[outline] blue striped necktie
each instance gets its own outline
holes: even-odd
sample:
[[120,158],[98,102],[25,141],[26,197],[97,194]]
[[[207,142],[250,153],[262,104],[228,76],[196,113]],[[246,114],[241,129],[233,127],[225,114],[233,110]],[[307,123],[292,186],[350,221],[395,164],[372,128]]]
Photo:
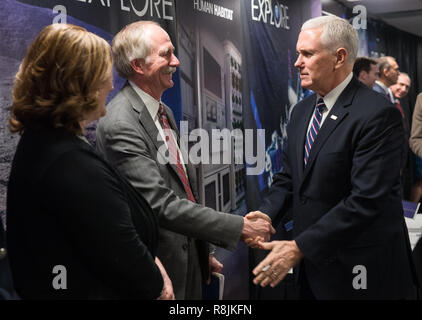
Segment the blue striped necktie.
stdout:
[[317,103],[313,117],[311,126],[307,134],[306,139],[304,157],[304,165],[306,166],[310,152],[312,146],[320,129],[322,117],[323,112],[326,107],[324,102],[322,98],[320,98]]

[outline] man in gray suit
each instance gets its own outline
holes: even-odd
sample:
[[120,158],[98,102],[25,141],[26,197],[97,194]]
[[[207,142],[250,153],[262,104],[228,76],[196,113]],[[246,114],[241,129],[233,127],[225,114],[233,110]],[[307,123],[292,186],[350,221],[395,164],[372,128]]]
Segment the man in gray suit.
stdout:
[[[191,165],[182,161],[184,157],[178,142],[179,135],[174,117],[171,111],[161,100],[162,92],[173,86],[172,75],[180,63],[174,53],[174,47],[167,32],[154,22],[148,21],[140,21],[128,25],[114,37],[112,49],[116,70],[129,81],[107,106],[107,114],[99,123],[97,130],[97,148],[134,186],[148,201],[159,219],[160,233],[158,255],[172,280],[176,299],[200,299],[202,295],[201,278],[207,281],[210,271],[221,271],[222,265],[210,254],[209,243],[231,250],[235,249],[239,240],[262,238],[268,239],[276,231],[272,228],[269,218],[248,219],[240,216],[219,212],[198,204],[195,173]],[[161,161],[169,154],[172,161],[168,164]],[[163,149],[169,152],[163,155]]]

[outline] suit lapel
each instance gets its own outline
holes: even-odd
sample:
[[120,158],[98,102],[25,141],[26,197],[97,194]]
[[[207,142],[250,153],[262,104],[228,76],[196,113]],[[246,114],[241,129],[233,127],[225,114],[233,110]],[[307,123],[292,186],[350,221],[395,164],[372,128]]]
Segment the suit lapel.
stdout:
[[[309,173],[312,169],[313,165],[318,154],[330,135],[334,132],[335,128],[340,124],[350,111],[346,108],[351,105],[354,96],[358,85],[355,81],[358,81],[353,78],[349,84],[341,94],[337,100],[335,104],[327,116],[313,144],[311,149],[306,167],[304,168],[303,175],[301,181],[301,185]],[[305,140],[303,140],[302,149],[302,155],[304,151],[303,151]],[[303,168],[303,156],[301,160],[301,168]],[[307,124],[310,122],[308,120]]]
[[[168,157],[163,151],[168,149],[165,146],[164,141],[158,138],[159,132],[149,112],[141,98],[139,96],[129,84],[125,88],[125,93],[135,111],[139,113],[138,119],[140,123],[144,128],[149,137],[154,144],[156,148],[158,153],[164,158],[162,159],[167,159]],[[176,138],[178,141],[178,131],[176,126],[174,118],[172,116],[168,116],[170,125],[176,134]],[[178,172],[176,165],[169,162],[168,164],[179,178],[180,182],[183,184]],[[166,106],[168,115],[172,114]]]

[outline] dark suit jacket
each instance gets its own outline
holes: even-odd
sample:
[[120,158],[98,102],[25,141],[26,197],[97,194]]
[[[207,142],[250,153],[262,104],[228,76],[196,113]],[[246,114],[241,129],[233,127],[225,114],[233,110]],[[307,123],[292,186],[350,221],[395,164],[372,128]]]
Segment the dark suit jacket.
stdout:
[[[19,142],[12,166],[7,195],[7,238],[11,267],[17,292],[24,299],[107,299],[121,298],[154,299],[158,297],[163,287],[162,276],[154,260],[158,237],[158,224],[148,204],[111,166],[100,157],[90,145],[74,135],[58,129],[47,129],[43,130],[25,130]],[[53,286],[54,278],[65,273],[53,273],[53,269],[57,264],[66,267],[66,289],[56,290]]]
[[[413,276],[410,246],[402,210],[400,191],[400,164],[403,136],[400,111],[383,97],[363,85],[353,78],[338,99],[324,123],[312,147],[306,169],[303,163],[305,137],[309,121],[314,111],[316,100],[315,94],[298,103],[294,108],[288,128],[288,143],[283,155],[284,170],[277,174],[266,198],[260,209],[274,217],[292,208],[294,222],[293,237],[304,255],[303,268],[315,297],[321,299],[407,298],[413,294]],[[361,271],[353,273],[355,266],[364,266],[366,270],[367,289],[354,289],[353,282],[356,276],[362,276]]]
[[9,261],[6,248],[5,234],[2,222],[0,218],[0,278],[0,300],[12,300],[18,299],[14,290]]
[[411,193],[411,189],[413,184],[413,179],[414,163],[415,161],[413,153],[410,148],[409,141],[411,130],[411,114],[409,106],[409,102],[408,97],[404,97],[406,98],[399,99],[400,106],[402,107],[403,113],[402,121],[404,130],[404,138],[405,140],[403,144],[404,151],[404,159],[402,167],[402,175],[401,180],[403,192],[403,198],[406,200],[410,200]]

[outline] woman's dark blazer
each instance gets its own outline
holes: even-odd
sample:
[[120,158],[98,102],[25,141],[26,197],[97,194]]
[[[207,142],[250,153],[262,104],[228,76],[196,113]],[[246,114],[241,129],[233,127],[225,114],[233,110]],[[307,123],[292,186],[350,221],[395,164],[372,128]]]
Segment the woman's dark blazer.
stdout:
[[108,163],[101,158],[89,144],[73,134],[61,129],[44,129],[40,130],[25,130],[19,142],[13,162],[8,186],[7,205],[7,237],[10,262],[16,290],[22,299],[154,299],[159,296],[163,286],[162,276],[154,261],[158,238],[157,221],[148,204]]

